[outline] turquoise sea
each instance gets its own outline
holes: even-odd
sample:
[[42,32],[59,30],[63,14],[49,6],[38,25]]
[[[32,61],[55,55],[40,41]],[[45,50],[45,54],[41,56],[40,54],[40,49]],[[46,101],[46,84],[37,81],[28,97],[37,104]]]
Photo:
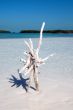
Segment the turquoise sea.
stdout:
[[[39,37],[39,33],[23,33],[25,34],[19,33],[0,33],[0,39],[6,39],[19,38],[38,38]],[[54,38],[52,37],[73,37],[73,34],[54,34],[44,33],[43,36],[43,37],[47,38],[48,37]]]

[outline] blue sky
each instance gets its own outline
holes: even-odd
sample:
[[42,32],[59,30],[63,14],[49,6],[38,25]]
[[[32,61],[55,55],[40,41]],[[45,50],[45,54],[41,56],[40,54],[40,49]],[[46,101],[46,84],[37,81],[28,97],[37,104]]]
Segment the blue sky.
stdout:
[[42,22],[45,21],[46,23],[45,29],[73,29],[73,0],[0,0],[0,29],[7,29],[13,31],[18,31],[22,29],[40,29]]

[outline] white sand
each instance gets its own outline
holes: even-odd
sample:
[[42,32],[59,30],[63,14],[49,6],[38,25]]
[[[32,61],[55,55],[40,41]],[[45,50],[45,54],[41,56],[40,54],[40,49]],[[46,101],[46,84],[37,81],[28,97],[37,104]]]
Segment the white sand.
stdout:
[[[16,84],[18,84],[19,78],[19,76],[17,72],[17,69],[21,67],[22,64],[19,62],[19,58],[22,57],[23,57],[23,51],[25,48],[25,46],[23,40],[25,39],[9,39],[5,40],[1,39],[0,42],[0,110],[73,110],[73,38],[44,38],[43,40],[43,44],[40,51],[40,55],[43,57],[47,56],[47,55],[52,53],[56,53],[56,55],[55,56],[50,58],[46,63],[46,65],[43,65],[40,69],[39,79],[40,81],[40,92],[38,93],[32,89],[30,87],[29,93],[26,93],[22,86],[20,81],[20,86],[16,88]],[[15,85],[15,86],[11,87],[12,83],[9,82],[12,77],[11,75],[14,75],[14,77],[18,78],[17,82]],[[36,48],[36,43],[38,39],[33,39]]]

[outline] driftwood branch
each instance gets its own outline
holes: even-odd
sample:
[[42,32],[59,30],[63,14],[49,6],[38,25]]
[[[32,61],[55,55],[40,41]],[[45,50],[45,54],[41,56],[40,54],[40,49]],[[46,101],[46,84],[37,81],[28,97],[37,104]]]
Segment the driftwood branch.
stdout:
[[36,51],[33,47],[33,43],[30,37],[29,42],[25,41],[24,41],[26,45],[28,48],[28,52],[24,51],[24,55],[28,58],[25,60],[21,58],[21,61],[25,64],[19,71],[19,73],[21,73],[25,72],[25,75],[28,75],[29,73],[29,77],[33,72],[33,77],[36,89],[37,90],[39,90],[39,86],[38,75],[38,67],[43,64],[45,64],[46,59],[47,60],[55,54],[52,54],[48,56],[43,59],[39,57],[39,52],[42,42],[42,35],[45,24],[45,22],[43,22],[40,33],[40,36],[37,48]]

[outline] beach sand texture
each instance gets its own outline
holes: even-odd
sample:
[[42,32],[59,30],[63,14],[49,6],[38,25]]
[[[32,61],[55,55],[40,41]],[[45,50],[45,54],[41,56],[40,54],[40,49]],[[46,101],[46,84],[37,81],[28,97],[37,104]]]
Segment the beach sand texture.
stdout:
[[[70,37],[64,38],[62,37],[58,38],[54,37],[56,38],[43,38],[43,43],[40,50],[40,56],[43,58],[48,55],[52,53],[55,53],[55,55],[48,60],[45,65],[43,65],[39,68],[40,74],[39,73],[40,90],[41,91],[37,92],[32,88],[30,88],[28,93],[26,93],[23,83],[24,82],[26,83],[24,79],[25,79],[24,75],[22,73],[22,78],[20,78],[18,72],[17,74],[17,69],[21,67],[22,65],[19,60],[21,56],[22,57],[24,58],[24,56],[23,52],[26,48],[24,44],[24,40],[26,39],[0,39],[0,110],[73,110],[73,38],[68,38]],[[38,38],[33,38],[34,46],[36,48],[38,40]],[[34,87],[33,82],[32,85],[30,85]],[[9,82],[14,81],[11,83]],[[28,40],[27,38],[26,40]]]

